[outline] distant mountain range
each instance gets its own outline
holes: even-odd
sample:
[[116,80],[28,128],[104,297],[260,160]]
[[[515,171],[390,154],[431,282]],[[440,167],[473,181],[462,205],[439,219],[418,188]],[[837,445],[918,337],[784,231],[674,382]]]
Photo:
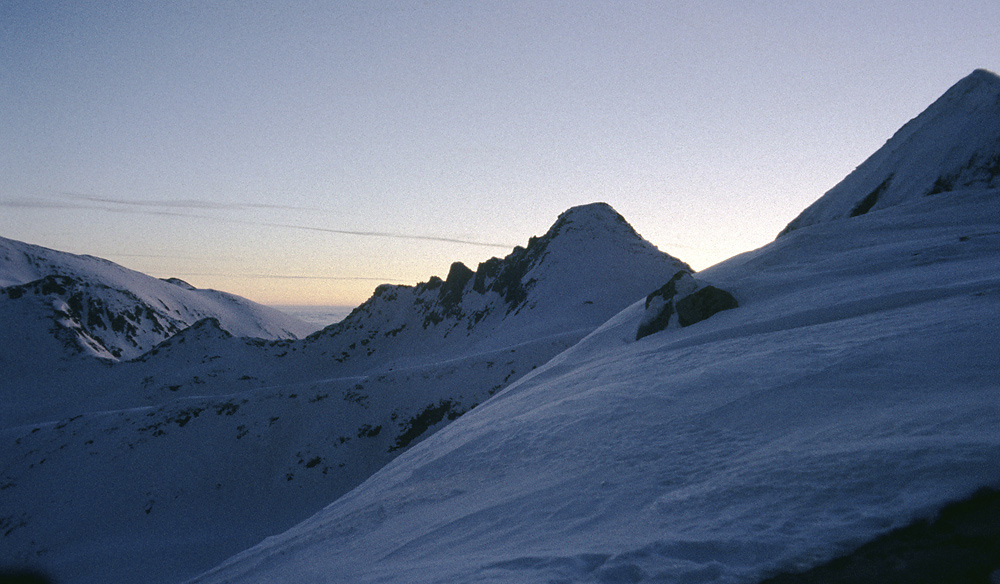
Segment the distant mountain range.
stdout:
[[0,237],[0,291],[9,310],[20,310],[30,314],[11,316],[11,320],[28,321],[39,319],[51,321],[56,326],[55,335],[65,340],[67,353],[84,353],[113,360],[134,358],[178,332],[204,318],[216,318],[224,329],[234,335],[272,339],[287,339],[307,335],[310,327],[288,315],[231,294],[210,290],[199,290],[179,279],[159,280],[99,258],[64,253]]
[[[609,206],[599,203],[569,209],[541,236],[474,269],[454,263],[446,276],[414,286],[382,286],[342,322],[298,340],[295,329],[227,296],[149,279],[105,262],[0,239],[0,347],[3,451],[0,455],[0,559],[43,569],[64,582],[227,582],[752,582],[816,566],[986,487],[1000,487],[1000,363],[995,346],[1000,325],[1000,78],[981,69],[959,82],[841,182],[793,220],[774,242],[697,273],[644,240]],[[890,556],[889,570],[917,564],[906,553],[868,547],[851,561]],[[989,550],[989,513],[975,511],[983,519],[960,528]],[[889,546],[945,544],[912,530]],[[984,582],[1000,564],[990,555],[970,569]],[[867,581],[911,581],[920,574],[874,572]],[[993,504],[979,495],[976,510]],[[210,309],[194,301],[217,299]]]

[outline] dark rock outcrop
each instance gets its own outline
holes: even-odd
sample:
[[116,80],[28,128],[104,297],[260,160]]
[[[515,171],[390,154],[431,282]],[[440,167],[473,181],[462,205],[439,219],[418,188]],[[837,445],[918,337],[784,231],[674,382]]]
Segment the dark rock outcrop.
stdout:
[[738,307],[737,301],[730,293],[713,286],[702,283],[692,277],[690,273],[682,270],[677,272],[665,285],[647,296],[645,303],[646,312],[636,334],[636,340],[666,329],[669,325],[673,314],[677,315],[677,324],[682,327],[686,327],[706,319],[720,311]]
[[873,584],[970,583],[985,584],[995,582],[1000,569],[1000,491],[985,488],[968,499],[947,505],[934,521],[922,520],[895,530],[864,545],[850,554],[803,572],[780,574],[766,580],[761,584]]
[[446,307],[456,307],[461,301],[466,283],[476,274],[461,262],[454,262],[451,266],[447,277],[440,289],[439,296],[441,304]]
[[736,300],[730,293],[710,285],[706,286],[676,301],[675,306],[680,326],[685,327],[706,319],[720,311],[737,308],[738,304]]

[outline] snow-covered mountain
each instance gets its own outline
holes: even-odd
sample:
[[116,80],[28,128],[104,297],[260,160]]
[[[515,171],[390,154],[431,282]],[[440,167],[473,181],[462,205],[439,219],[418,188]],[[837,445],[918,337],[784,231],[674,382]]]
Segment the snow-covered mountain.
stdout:
[[179,279],[159,280],[96,257],[61,252],[0,237],[0,299],[8,316],[4,322],[27,322],[50,329],[54,335],[62,339],[70,352],[87,354],[113,360],[134,358],[183,329],[204,318],[217,318],[222,328],[234,335],[267,339],[287,339],[307,335],[310,327],[297,319],[273,309],[230,294],[213,290],[199,290]]
[[505,258],[494,258],[480,264],[474,272],[459,262],[452,265],[445,280],[435,277],[417,286],[380,285],[372,297],[344,320],[310,336],[308,347],[343,363],[374,355],[380,367],[392,359],[402,364],[425,361],[428,355],[446,356],[491,351],[554,335],[585,334],[618,312],[624,299],[631,301],[646,294],[681,270],[691,272],[690,266],[661,252],[634,231],[626,221],[605,202],[575,207],[563,213],[543,236],[531,238],[526,248],[518,247]]
[[919,198],[959,189],[1000,187],[1000,76],[980,68],[957,83],[923,112],[905,125],[881,148],[842,181],[788,224],[781,234],[812,224],[840,218],[857,216]]
[[[900,132],[890,151],[880,151],[810,209],[773,243],[698,273],[698,278],[732,294],[739,305],[695,323],[639,334],[677,294],[708,287],[682,283],[632,304],[579,342],[391,462],[359,486],[298,526],[266,540],[192,581],[201,583],[302,582],[752,582],[779,572],[799,570],[829,559],[986,486],[1000,487],[1000,356],[995,348],[1000,319],[1000,194],[993,178],[970,178],[981,169],[960,145],[997,143],[997,113],[966,123],[1000,98],[1000,90],[993,75],[976,71]],[[955,175],[948,188],[934,189],[936,178]],[[870,195],[889,176],[894,177],[878,195]]]
[[434,278],[416,286],[384,286],[345,320],[303,340],[269,341],[233,336],[216,319],[203,319],[133,360],[73,370],[73,407],[63,405],[56,417],[26,412],[18,425],[3,430],[3,439],[15,446],[0,456],[0,508],[4,508],[0,555],[47,567],[59,577],[76,582],[121,581],[170,582],[197,573],[311,515],[420,441],[572,345],[627,306],[690,268],[644,241],[609,205],[597,203],[567,210],[546,233],[503,258],[492,259],[471,270],[455,263],[444,280]]
[[[83,387],[101,382],[112,363],[136,357],[202,319],[213,318],[232,335],[272,340],[288,339],[309,334],[311,326],[276,310],[228,293],[197,289],[177,279],[159,280],[102,259],[61,252],[0,237],[0,393],[0,427],[76,413],[94,396]],[[107,393],[108,387],[97,387],[97,394]]]

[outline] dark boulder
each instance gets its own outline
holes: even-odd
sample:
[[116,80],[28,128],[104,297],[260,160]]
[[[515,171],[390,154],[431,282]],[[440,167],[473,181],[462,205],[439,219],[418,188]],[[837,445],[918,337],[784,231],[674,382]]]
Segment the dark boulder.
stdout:
[[705,284],[693,278],[689,272],[682,270],[676,273],[664,286],[647,296],[645,303],[645,313],[636,333],[636,340],[663,330],[669,326],[673,315],[677,315],[676,321],[679,326],[686,327],[706,319],[720,311],[738,307],[738,303],[730,293],[713,286]]
[[685,327],[706,319],[720,311],[738,307],[737,301],[730,293],[710,285],[708,285],[676,301],[675,306],[680,326]]

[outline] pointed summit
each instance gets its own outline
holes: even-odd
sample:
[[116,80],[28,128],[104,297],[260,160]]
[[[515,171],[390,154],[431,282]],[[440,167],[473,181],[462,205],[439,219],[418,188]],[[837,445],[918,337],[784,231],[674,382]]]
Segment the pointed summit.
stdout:
[[[613,261],[616,256],[633,255],[662,257],[666,256],[647,241],[614,209],[607,203],[598,202],[570,208],[560,214],[555,222],[542,237],[531,237],[526,249],[516,248],[513,254],[504,259],[506,263],[515,255],[523,255],[522,262],[526,261],[545,271],[553,265],[564,264],[578,264],[581,270],[591,270],[593,264],[606,260]],[[692,271],[688,265],[675,258],[671,258],[678,268]]]
[[988,94],[993,93],[1000,90],[1000,76],[992,72],[985,69],[980,68],[975,70],[969,75],[955,84],[943,97],[953,94],[964,96],[974,94],[978,91],[984,91]]
[[479,264],[474,270],[460,263],[453,263],[445,280],[435,276],[416,286],[384,285],[377,288],[372,297],[343,321],[313,335],[310,342],[323,343],[344,363],[372,356],[412,356],[415,345],[423,351],[464,352],[473,342],[493,346],[507,346],[568,331],[590,331],[625,307],[654,290],[679,271],[692,271],[689,265],[661,251],[640,236],[622,216],[606,203],[593,203],[564,210],[543,236],[531,237],[525,247],[518,246],[504,258],[495,257]]
[[862,215],[871,211],[894,206],[916,198],[963,189],[1000,187],[1000,76],[982,69],[977,69],[952,87],[918,116],[906,124],[882,147],[843,180],[795,218],[778,236],[812,224]]
[[631,235],[639,236],[621,215],[608,204],[603,202],[598,202],[570,208],[559,215],[556,221],[545,236],[553,235],[568,230],[600,232],[605,234],[609,232],[624,231]]

